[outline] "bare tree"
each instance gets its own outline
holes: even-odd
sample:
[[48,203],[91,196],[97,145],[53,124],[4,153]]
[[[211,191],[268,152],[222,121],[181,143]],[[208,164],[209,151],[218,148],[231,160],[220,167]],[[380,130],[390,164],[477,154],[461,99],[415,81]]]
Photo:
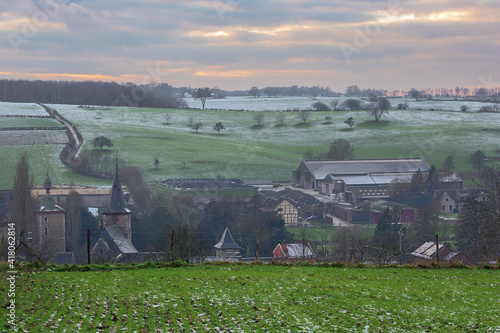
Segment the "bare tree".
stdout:
[[251,96],[252,94],[254,98],[258,96],[260,96],[260,91],[258,87],[254,86],[250,88],[249,93]]
[[336,160],[340,160],[353,159],[354,157],[354,153],[353,151],[354,149],[347,140],[343,139],[339,139],[334,141],[330,144],[330,149],[328,153],[327,154],[327,158],[329,159]]
[[205,108],[205,104],[208,98],[209,99],[211,96],[212,92],[210,88],[206,87],[204,88],[200,88],[196,90],[195,95],[195,100],[200,100],[202,107],[203,111]]
[[166,114],[165,113],[164,118],[167,124],[169,124],[172,117],[172,115],[170,114]]
[[213,130],[217,131],[218,133],[219,135],[220,133],[220,131],[225,129],[224,124],[223,126],[222,122],[218,122],[213,126]]
[[254,115],[253,119],[257,124],[258,126],[262,126],[261,125],[264,120],[264,115],[263,113],[259,113],[255,115]]
[[353,128],[351,127],[355,124],[354,123],[353,117],[348,117],[348,119],[343,122],[346,123],[350,128],[351,129]]
[[300,112],[298,116],[299,119],[305,124],[310,117],[311,115],[309,111],[304,110],[300,111]]
[[203,127],[203,124],[200,122],[195,123],[192,127],[192,129],[196,131],[197,134],[199,132],[197,131]]
[[286,121],[286,116],[284,112],[281,112],[277,114],[276,117],[277,123],[278,121],[281,126],[284,125],[285,119]]
[[386,98],[380,98],[376,99],[373,99],[371,104],[367,112],[373,116],[374,116],[376,122],[379,122],[380,119],[384,113],[387,113],[391,106],[390,101]]
[[331,108],[332,106],[332,111],[338,111],[339,109],[340,104],[339,100],[335,100],[331,102],[330,101]]
[[459,216],[459,223],[456,227],[457,234],[461,249],[476,260],[482,262],[497,259],[500,251],[500,167],[493,168],[489,167],[485,167],[482,172],[480,180],[475,181],[478,191],[469,196]]
[[66,245],[68,252],[74,252],[76,255],[78,252],[78,248],[81,229],[81,212],[83,205],[83,196],[76,191],[72,191],[68,196],[66,200],[66,224],[65,228],[66,232]]

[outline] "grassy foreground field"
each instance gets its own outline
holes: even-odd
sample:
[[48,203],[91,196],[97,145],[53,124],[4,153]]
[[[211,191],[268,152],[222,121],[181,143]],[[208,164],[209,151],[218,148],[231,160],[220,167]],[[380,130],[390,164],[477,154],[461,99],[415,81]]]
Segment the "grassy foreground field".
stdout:
[[[349,140],[354,147],[355,158],[399,158],[422,157],[430,164],[440,167],[448,154],[454,155],[456,169],[461,175],[473,171],[468,159],[473,150],[482,149],[489,158],[500,157],[494,152],[500,141],[500,129],[498,125],[498,114],[405,110],[393,110],[378,123],[364,111],[340,112],[313,112],[305,125],[298,118],[298,112],[285,112],[286,119],[283,126],[277,126],[276,117],[279,112],[265,110],[263,126],[257,126],[253,118],[258,112],[247,111],[154,109],[121,107],[87,109],[71,105],[49,105],[75,124],[85,139],[84,149],[92,149],[92,139],[103,134],[113,140],[113,147],[128,164],[140,167],[147,182],[156,182],[171,178],[215,178],[220,175],[226,178],[251,179],[271,179],[277,181],[291,181],[291,171],[298,166],[306,149],[312,149],[316,152],[327,152],[330,142],[341,138]],[[12,187],[13,168],[22,152],[27,150],[36,182],[42,185],[48,168],[55,184],[60,182],[93,185],[110,185],[109,183],[76,175],[59,161],[58,155],[62,145],[45,145],[28,139],[29,145],[0,146],[0,156],[9,156],[0,161],[0,188]],[[5,103],[0,105],[0,114],[46,114],[38,105]],[[197,134],[188,125],[190,121],[202,122],[203,126]],[[216,122],[222,122],[226,129],[219,134],[211,129]],[[30,126],[34,119],[25,118],[25,120],[15,119],[16,125]],[[351,131],[343,121],[348,117],[354,117],[355,127]],[[155,169],[153,162],[156,156],[159,160],[159,170]],[[332,116],[331,123],[325,121],[326,116]]]
[[[336,267],[256,265],[239,265],[207,265],[171,268],[150,268],[131,270],[91,271],[86,272],[24,271],[18,273],[16,284],[17,330],[25,332],[133,332],[213,332],[217,331],[234,332],[377,332],[491,332],[500,330],[500,270],[471,269],[363,268],[340,268]],[[2,309],[8,305],[6,276],[1,274],[1,287],[3,292]],[[7,320],[4,309],[0,316],[2,330]]]

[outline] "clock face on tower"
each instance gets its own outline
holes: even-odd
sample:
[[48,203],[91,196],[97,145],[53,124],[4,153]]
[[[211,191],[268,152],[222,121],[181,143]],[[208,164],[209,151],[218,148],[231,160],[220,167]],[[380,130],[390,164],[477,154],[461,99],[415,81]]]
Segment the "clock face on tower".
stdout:
[[112,220],[114,223],[118,222],[118,215],[112,215]]

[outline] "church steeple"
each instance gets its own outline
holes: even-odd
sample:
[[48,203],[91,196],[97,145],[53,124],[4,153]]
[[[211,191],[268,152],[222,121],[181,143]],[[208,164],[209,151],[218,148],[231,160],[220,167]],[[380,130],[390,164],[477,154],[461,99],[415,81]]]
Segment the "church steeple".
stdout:
[[125,202],[123,196],[123,190],[119,178],[118,157],[116,160],[116,167],[113,185],[111,191],[111,198],[110,202],[109,209],[103,212],[103,223],[104,227],[111,226],[109,225],[117,224],[120,228],[127,239],[131,241],[132,240],[131,217],[131,211],[125,207]]
[[44,185],[45,190],[46,188],[46,194],[50,194],[50,190],[52,187],[52,183],[50,178],[48,174],[48,173],[47,171],[47,175]]
[[116,163],[116,167],[114,180],[111,192],[110,210],[113,212],[125,212],[125,206],[123,196],[123,192],[119,178],[118,160]]

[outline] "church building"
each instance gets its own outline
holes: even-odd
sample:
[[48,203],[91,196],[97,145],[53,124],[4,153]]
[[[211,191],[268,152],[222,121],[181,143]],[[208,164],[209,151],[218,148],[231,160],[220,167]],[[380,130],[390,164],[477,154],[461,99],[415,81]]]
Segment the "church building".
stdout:
[[29,243],[33,242],[39,253],[44,254],[54,254],[66,251],[66,239],[65,230],[66,222],[65,215],[66,211],[56,203],[50,192],[52,187],[52,183],[49,176],[47,175],[44,186],[46,193],[39,207],[35,212],[36,225],[34,237],[27,238]]
[[114,180],[111,192],[111,198],[109,207],[103,213],[103,228],[116,224],[121,230],[125,236],[129,241],[132,241],[131,216],[131,211],[125,207],[125,204],[123,196],[123,192],[119,178],[118,162],[116,168]]

